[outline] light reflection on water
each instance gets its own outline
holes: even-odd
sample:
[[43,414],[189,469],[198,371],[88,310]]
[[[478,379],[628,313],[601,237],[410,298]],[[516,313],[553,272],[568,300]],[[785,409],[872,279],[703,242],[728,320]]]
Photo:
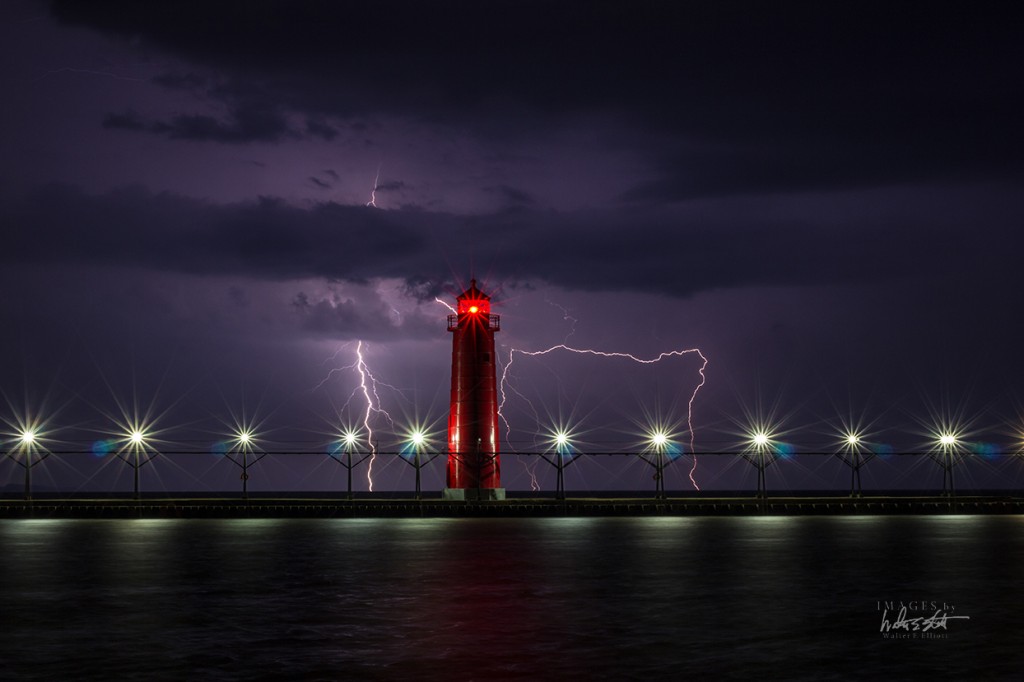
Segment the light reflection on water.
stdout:
[[[0,647],[10,678],[177,679],[193,678],[422,679],[668,679],[714,670],[747,677],[773,671],[789,679],[823,679],[823,664],[855,677],[904,676],[928,669],[932,676],[1015,679],[1022,663],[1016,607],[1024,603],[1017,579],[1024,567],[1024,524],[1019,517],[869,517],[266,520],[0,521],[0,600],[8,626]],[[952,623],[949,640],[888,642],[879,636],[879,600],[937,600],[951,603],[971,620]]]

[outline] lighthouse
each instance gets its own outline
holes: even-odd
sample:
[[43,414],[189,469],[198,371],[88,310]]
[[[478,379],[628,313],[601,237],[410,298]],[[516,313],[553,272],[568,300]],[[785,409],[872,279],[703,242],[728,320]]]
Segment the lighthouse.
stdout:
[[489,296],[477,288],[476,280],[471,280],[469,288],[457,296],[456,313],[448,316],[448,329],[453,335],[450,412],[448,426],[448,459],[444,500],[500,500],[505,498],[505,491],[500,486],[500,470],[498,428],[498,409],[494,333],[500,330],[500,317],[491,313]]

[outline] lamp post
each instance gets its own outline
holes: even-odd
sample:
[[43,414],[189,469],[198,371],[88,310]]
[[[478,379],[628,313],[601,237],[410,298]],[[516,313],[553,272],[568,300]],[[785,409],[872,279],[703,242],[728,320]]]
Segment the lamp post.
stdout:
[[655,471],[654,477],[655,483],[655,499],[665,499],[665,493],[664,473],[666,468],[665,461],[665,450],[669,443],[669,437],[665,432],[659,429],[651,430],[648,442],[648,451],[653,449],[654,453],[654,462],[642,455],[641,456],[647,463],[654,467]]
[[345,466],[347,474],[347,500],[353,500],[352,486],[352,450],[355,440],[354,435],[349,433],[345,437],[345,448],[346,462]]
[[[254,449],[255,440],[255,436],[249,429],[240,429],[234,435],[235,452],[241,456],[241,461],[237,460],[229,452],[226,457],[242,470],[241,478],[242,482],[242,492],[243,500],[248,501],[248,479],[249,481],[248,469],[251,465],[255,464],[267,455],[265,452],[261,453],[257,456]],[[250,462],[249,455],[255,456]]]
[[850,497],[862,497],[861,468],[871,459],[875,457],[874,453],[863,454],[863,441],[860,435],[854,432],[850,432],[843,435],[841,449],[835,454],[851,469],[851,480]]
[[415,500],[421,500],[421,451],[425,444],[426,440],[422,431],[417,430],[411,435],[411,439],[414,452],[415,482]]
[[564,431],[559,431],[555,437],[555,443],[557,456],[556,477],[556,498],[564,501],[565,497],[564,468],[565,470],[565,453],[571,446],[568,436]]
[[941,456],[941,464],[944,470],[943,485],[943,495],[955,499],[954,468],[957,462],[955,460],[959,443],[957,436],[953,433],[946,432],[940,435],[938,440]]
[[[353,500],[352,475],[353,469],[371,457],[376,448],[371,447],[371,451],[363,455],[353,462],[354,451],[359,439],[359,434],[351,430],[345,430],[342,434],[338,449],[328,450],[328,456],[337,463],[346,469],[347,485],[347,500]],[[343,457],[338,457],[338,450],[343,449]]]
[[142,432],[138,431],[134,431],[130,437],[132,444],[132,448],[134,463],[133,467],[134,479],[134,497],[136,500],[140,499],[139,482],[139,470],[142,465],[139,460],[144,441]]
[[22,467],[25,473],[24,490],[24,499],[28,501],[32,500],[32,469],[49,456],[50,452],[44,451],[33,461],[33,456],[39,447],[38,440],[40,435],[33,429],[27,428],[18,435],[18,443],[15,452],[23,453],[23,460],[13,458],[16,464]]
[[[154,459],[158,453],[148,451],[147,432],[143,426],[135,426],[125,436],[126,445],[117,453],[117,457],[133,468],[133,497],[136,501],[140,500],[140,469]],[[143,455],[147,455],[145,459],[141,459]],[[127,457],[124,450],[128,450]]]
[[[400,454],[400,459],[415,468],[415,500],[422,500],[421,479],[421,472],[422,468],[444,453],[438,452],[431,455],[424,460],[423,454],[429,444],[426,432],[418,426],[408,433],[408,440],[406,446]],[[410,448],[412,456],[411,461],[407,458]]]
[[772,437],[766,429],[760,428],[752,432],[745,450],[739,454],[757,469],[757,488],[756,497],[760,499],[763,507],[767,497],[766,470],[777,458],[777,454],[773,449],[774,445]]
[[560,427],[549,431],[547,441],[549,448],[542,452],[532,454],[539,455],[541,459],[556,469],[556,499],[565,501],[565,480],[564,473],[566,468],[576,462],[576,458],[572,457],[573,446],[569,429]]
[[766,456],[770,443],[768,435],[762,432],[755,434],[753,441],[755,448],[757,467],[758,473],[757,496],[763,498],[767,496],[766,481]]

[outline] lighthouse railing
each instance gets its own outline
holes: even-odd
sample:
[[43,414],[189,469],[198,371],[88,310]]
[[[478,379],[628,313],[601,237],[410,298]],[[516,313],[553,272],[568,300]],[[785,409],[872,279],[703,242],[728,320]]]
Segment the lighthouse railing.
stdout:
[[[487,323],[485,328],[494,331],[500,331],[500,315],[494,314],[489,314],[487,317]],[[448,314],[448,331],[454,331],[458,329],[460,317],[465,317],[465,314],[461,315],[455,314]]]

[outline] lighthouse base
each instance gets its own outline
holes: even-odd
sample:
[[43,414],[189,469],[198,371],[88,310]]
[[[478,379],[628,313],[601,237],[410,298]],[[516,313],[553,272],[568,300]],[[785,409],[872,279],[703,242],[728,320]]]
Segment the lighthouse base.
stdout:
[[500,501],[506,499],[505,488],[444,488],[442,491],[442,499],[446,501]]

